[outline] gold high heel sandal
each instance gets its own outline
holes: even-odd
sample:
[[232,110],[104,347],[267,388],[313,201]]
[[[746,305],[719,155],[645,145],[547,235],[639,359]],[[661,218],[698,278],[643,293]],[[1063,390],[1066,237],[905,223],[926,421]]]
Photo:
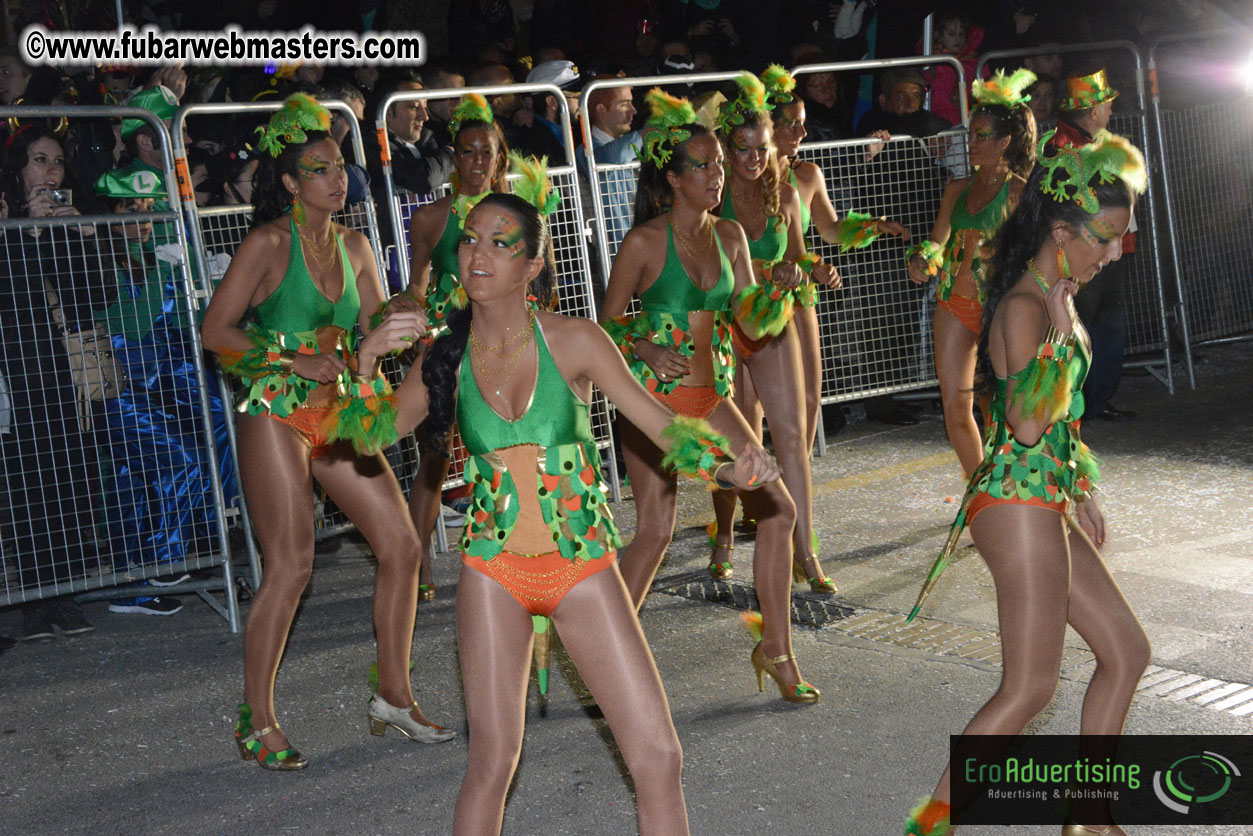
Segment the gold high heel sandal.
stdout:
[[798,704],[814,704],[820,701],[820,692],[803,680],[800,684],[783,683],[773,666],[791,661],[795,661],[796,657],[791,653],[771,658],[766,657],[759,642],[753,649],[750,659],[755,671],[759,692],[764,692],[764,678],[768,674],[778,687],[782,698],[788,702]]
[[427,602],[434,601],[436,596],[436,588],[434,584],[419,584],[418,591],[418,600],[421,602]]
[[264,769],[275,771],[291,771],[305,768],[308,764],[307,759],[292,747],[277,752],[268,749],[261,741],[262,736],[281,729],[277,723],[260,730],[254,730],[251,723],[252,709],[248,703],[241,703],[238,707],[239,718],[235,730],[235,740],[242,760],[254,760]]
[[[800,583],[808,583],[811,591],[815,593],[829,596],[837,594],[838,590],[833,580],[826,576],[819,562],[817,555],[811,555],[798,562],[794,555],[793,562],[793,582]],[[810,567],[815,570],[813,574],[809,574]]]
[[[716,520],[707,525],[705,529],[708,537],[708,541],[712,551],[709,564],[707,568],[712,578],[719,580],[725,580],[733,576],[733,544],[718,544],[717,539],[718,525]],[[719,550],[726,550],[728,559],[723,562],[717,562],[716,557]]]
[[1110,833],[1114,826],[1113,823],[1100,828],[1090,827],[1074,823],[1063,825],[1062,832],[1062,836],[1105,836]]
[[369,703],[367,709],[370,734],[377,736],[383,736],[388,725],[414,741],[421,743],[443,743],[456,737],[456,731],[446,729],[434,724],[425,724],[415,720],[410,716],[410,712],[419,706],[415,700],[410,706],[403,708],[394,707],[375,693]]

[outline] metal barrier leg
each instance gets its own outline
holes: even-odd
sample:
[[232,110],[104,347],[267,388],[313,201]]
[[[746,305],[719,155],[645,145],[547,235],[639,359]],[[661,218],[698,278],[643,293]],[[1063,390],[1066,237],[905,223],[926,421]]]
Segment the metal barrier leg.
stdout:
[[825,456],[827,452],[827,445],[825,435],[824,419],[821,406],[820,405],[817,415],[816,445],[812,455],[820,458]]

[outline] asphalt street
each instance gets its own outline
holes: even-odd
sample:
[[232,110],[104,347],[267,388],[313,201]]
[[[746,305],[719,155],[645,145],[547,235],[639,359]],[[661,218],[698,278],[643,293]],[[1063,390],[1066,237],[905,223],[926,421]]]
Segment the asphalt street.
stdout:
[[[947,756],[947,741],[997,687],[996,603],[988,571],[967,539],[914,628],[901,624],[952,520],[964,484],[935,406],[925,403],[920,424],[900,427],[867,420],[830,436],[827,456],[815,460],[816,515],[825,566],[841,587],[832,607],[796,587],[794,641],[804,675],[823,691],[821,704],[803,709],[756,690],[737,608],[708,598],[742,600],[751,576],[750,546],[739,548],[734,589],[711,588],[702,572],[709,555],[702,526],[712,518],[707,497],[695,483],[681,488],[680,530],[642,615],[684,750],[686,795],[693,833],[727,836],[767,833],[895,836],[914,801],[929,792]],[[357,540],[346,537],[324,542],[278,678],[277,703],[285,732],[312,762],[302,773],[268,773],[238,759],[231,733],[242,686],[242,638],[192,595],[183,612],[167,618],[109,614],[100,601],[86,606],[96,632],[19,646],[0,657],[0,831],[16,834],[228,834],[296,832],[323,834],[448,834],[467,752],[454,626],[457,561],[437,555],[438,600],[419,606],[414,653],[418,697],[430,718],[461,733],[454,742],[430,747],[367,734],[365,708],[374,644],[369,620],[374,568]],[[1103,504],[1112,533],[1105,559],[1154,643],[1153,663],[1130,713],[1128,732],[1246,735],[1253,731],[1253,517],[1253,439],[1251,433],[1253,343],[1203,349],[1195,392],[1182,383],[1174,398],[1147,374],[1126,377],[1116,403],[1139,414],[1133,422],[1086,424],[1085,439],[1104,461]],[[547,700],[530,691],[526,745],[504,820],[507,834],[634,834],[636,814],[628,775],[573,666],[558,652]],[[1092,658],[1072,632],[1057,695],[1031,732],[1074,733]],[[1129,827],[1132,834],[1249,834],[1253,825],[1205,828]],[[1058,833],[1057,827],[965,828],[962,833]],[[628,500],[614,507],[624,535],[636,527]],[[20,615],[0,611],[0,633],[15,635]]]

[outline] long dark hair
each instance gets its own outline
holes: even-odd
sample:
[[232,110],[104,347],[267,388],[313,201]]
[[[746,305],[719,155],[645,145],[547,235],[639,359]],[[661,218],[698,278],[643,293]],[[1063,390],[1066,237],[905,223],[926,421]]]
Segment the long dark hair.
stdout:
[[304,151],[312,145],[332,137],[328,132],[313,130],[307,132],[307,140],[302,143],[292,142],[285,146],[277,158],[263,151],[260,155],[260,163],[254,178],[253,204],[254,208],[254,228],[282,216],[288,211],[292,202],[292,195],[283,184],[282,175],[287,174],[299,181],[300,176],[297,164]]
[[[428,414],[421,428],[419,442],[422,453],[444,456],[448,433],[455,416],[455,396],[459,372],[466,348],[472,317],[471,309],[468,304],[463,310],[453,310],[446,320],[450,330],[427,350],[422,365],[422,379],[427,388],[429,401]],[[522,226],[527,260],[543,255],[545,263],[539,274],[532,280],[529,291],[541,308],[549,308],[553,301],[555,284],[551,242],[547,223],[536,208],[521,198],[511,194],[491,193],[481,201],[472,212],[471,216],[486,207],[496,207],[509,212]]]
[[[1048,169],[1038,164],[1031,173],[1017,206],[997,233],[991,245],[993,252],[986,284],[987,292],[978,351],[977,387],[981,395],[990,396],[994,393],[996,376],[991,364],[988,346],[990,326],[1001,300],[1028,270],[1028,263],[1040,250],[1051,233],[1054,222],[1061,221],[1075,231],[1093,216],[1072,200],[1058,201],[1042,193],[1040,184]],[[1116,179],[1111,183],[1102,183],[1099,175],[1094,175],[1090,184],[1099,202],[1100,209],[1134,207],[1134,194],[1122,179]]]
[[[458,152],[457,143],[457,138],[462,132],[472,129],[487,129],[495,138],[497,153],[496,169],[492,173],[489,183],[489,187],[493,192],[506,187],[506,176],[509,170],[508,158],[511,148],[499,123],[495,121],[489,122],[482,119],[465,119],[458,127],[457,134],[452,137],[454,154]],[[460,191],[460,178],[455,169],[450,177],[450,181],[455,191]]]
[[691,123],[678,128],[690,133],[688,139],[674,145],[670,159],[659,169],[651,159],[642,160],[634,206],[633,225],[637,226],[668,211],[673,203],[674,193],[665,175],[670,172],[681,174],[684,166],[691,161],[686,149],[691,140],[699,136],[714,136],[709,129],[697,123]]
[[60,189],[73,189],[72,167],[69,149],[64,141],[50,129],[42,125],[29,125],[21,128],[9,138],[3,153],[3,168],[0,189],[8,206],[10,218],[27,217],[27,196],[20,172],[29,164],[29,148],[38,140],[48,138],[56,142],[61,149],[65,159],[65,173]]
[[1012,107],[996,104],[987,104],[977,106],[970,116],[971,121],[980,114],[988,118],[995,140],[1010,136],[1010,142],[1004,154],[1005,159],[1012,173],[1026,179],[1031,172],[1036,158],[1037,127],[1033,113],[1025,104]]

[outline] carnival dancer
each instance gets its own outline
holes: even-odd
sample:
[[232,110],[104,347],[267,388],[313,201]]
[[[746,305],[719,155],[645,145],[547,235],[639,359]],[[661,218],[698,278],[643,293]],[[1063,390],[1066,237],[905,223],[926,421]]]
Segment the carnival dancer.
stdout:
[[[652,113],[643,135],[640,178],[634,210],[634,226],[624,239],[612,269],[602,312],[605,324],[639,380],[657,398],[679,414],[706,419],[738,447],[757,439],[732,400],[736,362],[732,346],[732,320],[738,322],[749,341],[780,334],[791,315],[791,296],[756,284],[747,240],[738,222],[713,218],[711,211],[719,205],[724,178],[722,149],[715,135],[698,123],[690,103],[655,89],[646,96]],[[786,701],[816,703],[820,694],[802,679],[790,646],[791,537],[797,513],[787,489],[780,482],[742,497],[747,512],[760,522],[754,555],[754,579],[762,614],[755,627],[763,632],[751,659],[762,689],[764,675],[772,676]],[[676,515],[676,481],[661,469],[661,450],[628,418],[618,423],[624,456],[633,491],[639,525],[634,539],[621,556],[622,573],[637,607],[641,605],[673,534]],[[631,320],[623,316],[635,294],[643,311]]]
[[457,628],[469,734],[469,760],[455,809],[454,833],[465,836],[500,833],[507,792],[522,750],[530,653],[552,622],[609,724],[635,784],[640,834],[655,836],[688,833],[681,779],[682,755],[660,679],[616,563],[617,531],[608,507],[589,413],[594,384],[654,443],[666,448],[666,463],[686,473],[748,489],[776,484],[778,469],[761,447],[747,443],[734,462],[726,453],[727,443],[701,422],[677,418],[637,385],[612,342],[594,322],[537,310],[527,296],[550,299],[554,284],[546,219],[558,202],[541,165],[518,162],[525,170],[514,195],[489,194],[467,215],[458,252],[459,270],[469,305],[447,317],[448,333],[427,349],[419,382],[413,372],[397,392],[399,430],[403,432],[423,419],[432,438],[448,432],[455,417],[470,455],[465,476],[473,491],[461,541],[463,565],[458,585]]
[[1007,78],[1001,72],[988,81],[976,80],[973,86],[977,106],[970,118],[969,155],[974,175],[952,181],[945,189],[937,218],[929,237],[907,251],[908,277],[920,286],[938,276],[934,325],[935,362],[947,434],[967,478],[981,461],[982,439],[973,413],[976,352],[986,290],[984,286],[985,246],[1018,203],[1035,157],[1035,122],[1022,91],[1036,79],[1033,73],[1022,68]]
[[[469,211],[489,193],[505,191],[509,147],[487,101],[479,94],[469,93],[453,112],[449,124],[454,152],[453,193],[414,211],[409,231],[410,283],[405,293],[425,305],[428,321],[436,325],[445,319],[453,306],[464,304],[464,293],[459,280],[457,253],[462,228]],[[419,574],[419,601],[431,601],[436,596],[431,561],[431,535],[441,509],[441,489],[450,469],[451,438],[444,438],[444,446],[434,449],[419,427],[420,458],[418,471],[410,488],[409,509],[423,549]]]
[[[1148,180],[1141,153],[1122,138],[1102,133],[1093,144],[1044,158],[1030,175],[1018,206],[999,231],[989,272],[979,355],[980,377],[991,404],[984,458],[975,470],[942,553],[932,569],[910,617],[917,612],[946,565],[966,525],[993,576],[997,596],[1004,671],[999,689],[966,726],[966,735],[1016,735],[1049,703],[1057,685],[1067,623],[1075,629],[1095,654],[1097,665],[1083,704],[1082,735],[1121,735],[1131,700],[1151,652],[1146,635],[1100,557],[1109,532],[1093,493],[1098,473],[1097,461],[1078,437],[1084,406],[1081,387],[1092,361],[1087,333],[1075,312],[1072,296],[1107,265],[1121,257],[1121,237],[1128,227],[1136,193],[1142,193]],[[904,832],[924,836],[949,833],[950,771],[946,768],[931,798],[914,810]],[[1099,808],[1076,805],[1062,834],[1124,834]]]
[[[794,316],[798,305],[813,305],[819,283],[838,288],[840,279],[834,268],[807,252],[802,235],[801,207],[796,190],[782,182],[772,140],[772,124],[766,86],[756,76],[746,72],[736,77],[739,94],[719,107],[718,134],[728,165],[720,217],[738,222],[745,232],[755,280],[787,300]],[[825,576],[818,561],[812,519],[812,492],[800,346],[795,326],[789,321],[777,337],[748,340],[734,324],[732,334],[739,359],[733,400],[759,439],[762,435],[763,408],[770,425],[772,442],[783,472],[783,480],[797,507],[797,523],[792,534],[793,579],[810,580],[812,591],[834,595],[836,585]],[[732,575],[733,524],[736,502],[733,492],[714,493],[715,521],[709,530],[713,550],[708,571],[717,579]]]
[[[413,697],[408,675],[416,602],[418,544],[399,485],[379,450],[396,439],[389,384],[376,369],[380,355],[408,346],[426,323],[421,312],[399,310],[371,330],[368,317],[380,305],[382,290],[372,249],[363,235],[331,222],[331,214],[344,206],[347,183],[343,158],[329,133],[329,113],[310,97],[297,94],[259,132],[263,162],[257,176],[254,229],[243,241],[208,308],[202,328],[205,345],[216,352],[224,369],[242,379],[237,423],[242,482],[265,560],[265,575],[253,601],[246,629],[244,695],[235,732],[241,756],[272,770],[300,769],[308,764],[278,727],[273,701],[274,680],[300,596],[309,579],[314,555],[313,478],[366,537],[378,561],[373,621],[378,643],[378,687],[367,708],[371,730],[378,735],[389,725],[418,742],[441,742],[454,735],[428,722]],[[368,334],[357,346],[352,333],[359,324]]]

